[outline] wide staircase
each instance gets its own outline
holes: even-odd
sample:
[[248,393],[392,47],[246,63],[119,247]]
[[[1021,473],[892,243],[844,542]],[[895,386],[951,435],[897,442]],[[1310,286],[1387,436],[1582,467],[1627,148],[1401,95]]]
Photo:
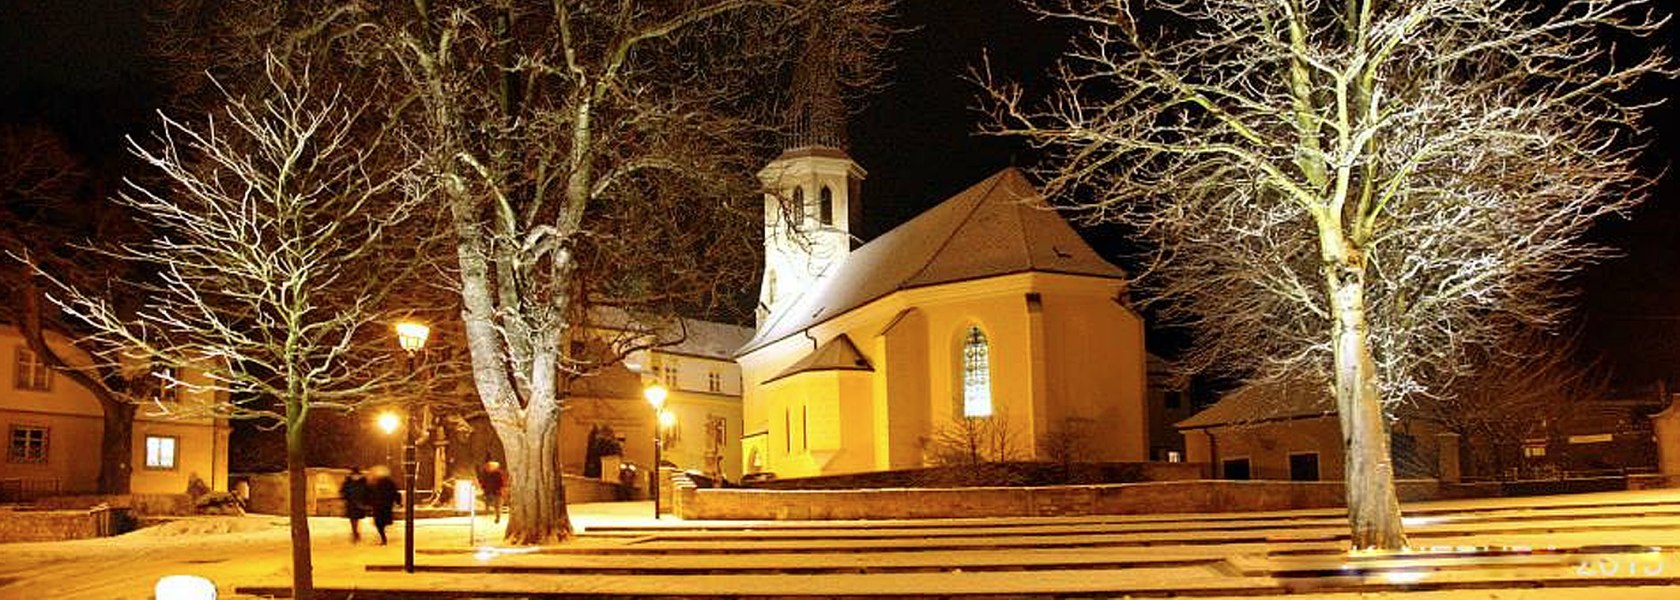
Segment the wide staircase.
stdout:
[[[887,598],[896,597],[1003,598],[1204,597],[1399,591],[1547,589],[1542,596],[1616,597],[1618,587],[1680,598],[1680,494],[1594,494],[1577,496],[1433,503],[1407,506],[1406,523],[1412,550],[1402,553],[1349,553],[1346,519],[1340,510],[1226,514],[866,521],[695,522],[678,520],[589,527],[574,544],[537,548],[421,547],[416,574],[403,573],[401,564],[373,564],[354,574],[320,578],[324,598],[708,598]],[[284,596],[283,586],[243,586],[240,594]]]

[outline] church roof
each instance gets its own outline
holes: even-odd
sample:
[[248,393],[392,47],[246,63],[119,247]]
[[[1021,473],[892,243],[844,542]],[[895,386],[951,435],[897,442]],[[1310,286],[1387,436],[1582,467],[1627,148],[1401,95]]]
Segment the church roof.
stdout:
[[805,372],[842,370],[873,371],[873,367],[847,336],[843,334],[833,339],[804,358],[764,382],[766,383]]
[[997,173],[853,251],[816,285],[764,326],[738,353],[745,354],[897,291],[1008,274],[1033,271],[1115,278],[1125,277],[1123,271],[1100,257],[1061,216],[1049,208],[1040,194],[1018,169],[1010,168]]
[[1325,384],[1294,380],[1256,382],[1246,385],[1226,395],[1212,406],[1176,424],[1177,429],[1198,429],[1225,426],[1257,424],[1263,422],[1335,415],[1337,410]]

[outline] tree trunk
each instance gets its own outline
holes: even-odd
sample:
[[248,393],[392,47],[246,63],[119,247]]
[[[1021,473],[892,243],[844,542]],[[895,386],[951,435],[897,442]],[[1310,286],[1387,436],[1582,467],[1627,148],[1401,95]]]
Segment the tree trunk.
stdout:
[[508,495],[510,513],[504,539],[509,544],[528,545],[562,542],[572,538],[573,532],[564,498],[563,482],[560,476],[557,419],[551,417],[541,418],[532,414],[523,429],[497,427],[507,455],[510,484]]
[[1332,264],[1331,283],[1331,307],[1334,312],[1334,389],[1344,445],[1345,483],[1353,549],[1403,549],[1406,545],[1394,482],[1388,425],[1381,405],[1374,359],[1371,352],[1363,291],[1364,270],[1356,258]]
[[103,426],[101,442],[101,462],[98,483],[100,494],[117,495],[130,494],[133,453],[132,429],[136,405],[124,402],[103,402]]
[[289,480],[289,512],[292,558],[293,598],[297,600],[311,600],[314,595],[312,571],[311,543],[307,497],[309,485],[301,420],[287,424],[287,461]]

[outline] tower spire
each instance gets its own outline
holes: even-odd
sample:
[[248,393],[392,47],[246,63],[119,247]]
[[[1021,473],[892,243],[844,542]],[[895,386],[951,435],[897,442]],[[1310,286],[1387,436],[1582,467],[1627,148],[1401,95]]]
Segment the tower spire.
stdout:
[[849,142],[846,134],[847,114],[839,81],[838,49],[832,24],[825,13],[810,18],[801,54],[794,67],[790,101],[785,118],[784,150],[808,147],[824,147],[846,150]]

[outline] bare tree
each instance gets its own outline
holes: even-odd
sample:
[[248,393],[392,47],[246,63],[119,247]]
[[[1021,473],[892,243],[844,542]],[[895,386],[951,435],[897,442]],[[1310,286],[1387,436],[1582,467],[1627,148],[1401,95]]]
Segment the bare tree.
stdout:
[[1662,52],[1611,48],[1615,38],[1652,35],[1665,23],[1647,0],[1569,0],[1550,4],[1491,0],[1344,1],[1284,0],[1043,0],[1030,4],[1039,14],[1076,23],[1081,29],[1044,101],[1028,101],[1019,87],[979,75],[997,119],[992,133],[1021,136],[1049,153],[1046,190],[1095,220],[1125,223],[1160,246],[1140,283],[1163,299],[1163,314],[1186,321],[1202,342],[1185,362],[1265,378],[1314,373],[1332,383],[1347,452],[1348,503],[1354,547],[1402,548],[1405,544],[1392,479],[1386,409],[1443,396],[1462,348],[1495,341],[1517,323],[1551,324],[1565,307],[1556,280],[1603,253],[1580,238],[1596,220],[1637,204],[1649,182],[1634,169],[1642,126],[1638,82],[1673,70]]
[[1436,423],[1460,436],[1468,451],[1465,456],[1475,473],[1499,475],[1505,471],[1507,451],[1528,438],[1548,436],[1548,428],[1589,402],[1603,397],[1608,391],[1608,376],[1594,364],[1579,362],[1575,339],[1530,329],[1511,336],[1504,344],[1469,349],[1465,362],[1471,375],[1453,380],[1450,390],[1437,400],[1401,409],[1403,413]]
[[1060,467],[1063,483],[1071,483],[1075,464],[1090,461],[1090,441],[1092,430],[1096,425],[1095,419],[1067,417],[1060,426],[1047,432],[1039,445],[1043,456]]
[[943,427],[937,429],[927,443],[927,452],[932,463],[941,466],[975,467],[989,463],[1009,462],[1021,458],[1017,437],[1006,418],[999,413],[988,417],[957,417]]
[[[225,110],[197,126],[165,117],[154,148],[134,142],[134,154],[167,177],[168,191],[134,186],[119,198],[150,224],[152,239],[107,250],[114,256],[158,273],[155,279],[131,283],[143,304],[133,316],[122,314],[103,294],[57,281],[54,299],[67,314],[83,322],[102,343],[122,349],[122,355],[108,360],[137,360],[174,369],[161,371],[171,384],[218,392],[231,400],[206,407],[218,418],[261,419],[283,425],[287,436],[294,596],[313,596],[303,432],[311,411],[349,408],[391,380],[392,340],[379,325],[385,298],[403,278],[394,265],[402,253],[390,245],[410,207],[399,200],[404,169],[382,169],[380,138],[358,133],[376,125],[353,99],[311,87],[307,69],[292,70],[270,61],[267,94],[256,97],[228,97]],[[171,374],[203,369],[209,380],[176,378]]]
[[[97,193],[96,179],[53,132],[41,126],[0,126],[0,251],[18,259],[0,259],[0,319],[16,326],[31,351],[48,366],[90,392],[100,405],[103,416],[98,491],[107,494],[126,494],[130,491],[133,420],[138,406],[158,389],[157,380],[142,370],[120,368],[115,365],[74,355],[103,356],[112,350],[79,335],[74,323],[65,322],[45,298],[36,271],[44,271],[89,288],[109,279],[134,275],[124,265],[85,249],[88,239],[126,239],[138,233],[121,209],[92,196]],[[68,341],[74,350],[62,353],[54,340]]]
[[514,473],[507,542],[530,544],[560,541],[572,536],[559,471],[559,415],[569,381],[606,362],[568,355],[594,306],[615,307],[636,315],[671,315],[750,287],[760,185],[751,175],[765,159],[770,139],[763,74],[780,72],[789,57],[780,40],[806,9],[835,17],[840,30],[874,32],[867,24],[885,14],[890,1],[784,2],[773,0],[700,0],[654,3],[576,0],[526,6],[482,1],[421,0],[406,12],[390,6],[380,17],[391,51],[384,61],[398,65],[413,102],[410,148],[434,178],[456,246],[455,259],[475,385]]

